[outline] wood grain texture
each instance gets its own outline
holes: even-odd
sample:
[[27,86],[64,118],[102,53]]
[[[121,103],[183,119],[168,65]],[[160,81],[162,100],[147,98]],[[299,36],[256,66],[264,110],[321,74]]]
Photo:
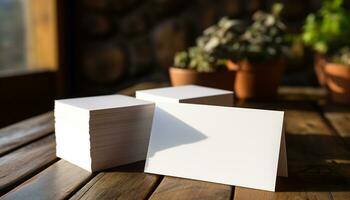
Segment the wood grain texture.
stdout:
[[218,184],[200,181],[171,177],[165,177],[160,184],[154,192],[150,198],[150,199],[155,200],[165,199],[169,200],[182,199],[199,199],[203,200],[208,199],[223,200],[227,200],[231,199],[232,187],[227,185]]
[[49,167],[40,173],[33,177],[5,195],[2,199],[30,199],[43,200],[48,199],[52,200],[59,199],[64,199],[74,191],[82,184],[89,179],[92,174],[78,167],[63,160],[60,160]]
[[[26,199],[32,199],[33,195],[37,195],[34,199],[54,199],[69,198],[78,188],[83,187],[70,198],[75,199],[144,199],[149,198],[156,199],[231,199],[232,191],[230,186],[170,177],[164,177],[142,173],[144,164],[142,162],[114,169],[99,173],[86,184],[84,183],[89,179],[86,174],[63,160],[56,162],[55,151],[55,143],[53,134],[45,137],[44,133],[52,125],[46,124],[44,118],[37,117],[33,122],[32,131],[29,124],[15,125],[0,130],[0,152],[4,152],[0,158],[0,194],[10,191],[3,198]],[[234,199],[318,199],[343,200],[350,199],[350,170],[349,135],[350,131],[349,122],[349,108],[340,106],[323,106],[324,117],[318,112],[318,108],[310,103],[318,101],[323,98],[323,92],[319,90],[315,92],[309,89],[295,89],[283,88],[284,98],[294,101],[283,105],[279,103],[243,105],[241,106],[286,110],[286,137],[288,158],[289,178],[277,178],[277,192],[273,193],[239,187],[235,188]],[[122,91],[132,96],[135,90],[140,89],[159,87],[157,83],[141,85]],[[306,98],[308,105],[302,104]]]
[[154,188],[157,184],[160,177],[155,175],[143,174],[144,162],[138,162],[136,163],[120,167],[103,172],[100,173],[96,176],[80,190],[70,199],[134,199],[136,200],[141,199],[145,199]]
[[325,88],[315,87],[293,87],[283,86],[278,89],[279,98],[283,100],[296,101],[317,101],[325,99],[327,92]]
[[32,175],[43,168],[52,163],[57,159],[55,155],[55,145],[54,134],[48,136],[14,151],[0,158],[0,193],[3,193],[12,188],[14,185],[19,183]]
[[0,156],[1,156],[14,149],[18,147],[48,134],[52,133],[54,130],[54,126],[53,113],[50,112],[31,118],[7,127],[0,129]]
[[328,104],[322,106],[322,109],[326,118],[330,123],[336,130],[339,135],[345,139],[349,146],[350,148],[350,140],[349,142],[350,134],[350,107],[348,106],[342,106],[336,105]]
[[[343,106],[331,104],[327,104],[325,105],[321,105],[322,107],[323,113],[325,117],[336,131],[339,136],[341,136],[346,145],[347,145],[348,149],[350,149],[350,107],[348,106]],[[331,192],[333,200],[342,199],[350,199],[350,190],[346,191],[348,192],[342,191],[339,192],[335,191]],[[349,167],[350,167],[350,161],[349,159],[343,159],[345,160],[337,161]],[[343,186],[350,188],[350,180],[347,185],[348,186]]]
[[331,195],[332,195],[332,199],[335,200],[346,200],[350,199],[350,192],[332,192]]
[[310,200],[329,200],[330,196],[329,192],[308,192],[302,191],[288,192],[278,193],[268,192],[257,190],[247,189],[249,188],[236,187],[235,194],[235,200],[252,200],[256,199],[265,200],[284,200],[288,199],[303,200],[301,199]]
[[350,153],[344,144],[343,140],[333,130],[316,110],[316,108],[303,108],[299,106],[298,108],[287,109],[285,120],[286,124],[286,135],[288,159],[289,177],[286,179],[281,178],[277,179],[276,189],[276,193],[255,190],[251,189],[236,187],[235,194],[235,199],[288,199],[292,198],[301,199],[332,199],[332,191],[342,192],[350,190],[349,184],[350,176]]

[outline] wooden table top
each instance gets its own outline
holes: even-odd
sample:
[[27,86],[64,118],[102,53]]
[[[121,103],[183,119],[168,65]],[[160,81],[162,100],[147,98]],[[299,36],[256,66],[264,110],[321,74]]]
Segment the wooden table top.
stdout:
[[[350,199],[350,107],[330,105],[325,102],[325,90],[318,88],[293,88],[283,87],[279,90],[280,96],[279,101],[267,103],[237,103],[237,106],[286,110],[286,136],[289,174],[288,178],[277,178],[277,192],[268,192],[251,189],[171,177],[148,174],[143,173],[144,161],[92,174],[56,157],[55,152],[53,113],[51,112],[26,120],[0,130],[0,191],[3,199],[128,199],[249,199],[327,199],[331,200]],[[160,84],[145,83],[121,92],[125,94],[133,94],[133,90],[156,87]]]

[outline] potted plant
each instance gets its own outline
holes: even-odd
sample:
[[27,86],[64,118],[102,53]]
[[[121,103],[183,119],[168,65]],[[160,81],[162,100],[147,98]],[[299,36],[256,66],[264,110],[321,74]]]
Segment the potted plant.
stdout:
[[173,86],[186,85],[192,84],[210,87],[224,89],[233,91],[233,83],[235,75],[233,71],[228,71],[225,66],[221,64],[213,57],[198,47],[192,47],[187,50],[176,54],[174,63],[175,67],[170,67],[169,70],[170,79]]
[[232,40],[226,47],[228,52],[230,52],[230,62],[228,62],[229,68],[237,71],[234,90],[237,97],[241,99],[271,99],[277,96],[277,90],[283,74],[284,64],[284,56],[287,48],[286,29],[285,25],[281,21],[279,15],[282,9],[282,4],[275,4],[272,9],[272,13],[267,13],[260,11],[254,13],[252,24],[247,28],[245,32],[241,34],[237,40]]
[[349,15],[342,5],[343,1],[341,0],[324,0],[322,6],[318,12],[316,13],[309,14],[306,19],[303,29],[302,38],[305,44],[313,49],[315,53],[314,60],[314,66],[317,77],[319,82],[322,87],[326,84],[325,77],[324,68],[329,52],[334,52],[334,50],[339,48],[350,44],[350,40],[349,36],[350,32],[350,19]]
[[203,33],[197,40],[196,46],[190,48],[185,51],[179,52],[175,55],[174,62],[174,67],[169,67],[169,73],[171,82],[173,86],[182,85],[193,84],[217,88],[229,90],[233,90],[233,85],[236,72],[228,70],[225,60],[220,58],[226,53],[224,50],[224,45],[240,34],[238,33],[243,31],[243,24],[239,21],[231,20],[227,18],[222,18],[218,23],[206,29]]
[[344,47],[338,51],[328,58],[326,64],[324,65],[325,79],[326,84],[332,100],[337,103],[346,104],[350,104],[350,51],[349,47]]

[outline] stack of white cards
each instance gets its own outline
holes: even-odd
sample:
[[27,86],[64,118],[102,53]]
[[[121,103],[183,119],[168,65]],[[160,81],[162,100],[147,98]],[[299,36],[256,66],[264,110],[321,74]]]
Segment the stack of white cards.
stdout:
[[91,172],[113,167],[145,159],[150,135],[150,131],[154,109],[154,104],[152,103],[130,97],[119,95],[109,95],[105,96],[56,100],[55,103],[55,116],[56,146],[57,156],[66,160]]
[[136,98],[149,101],[156,102],[182,103],[202,104],[207,105],[229,106],[233,106],[234,98],[233,92],[231,91],[224,90],[205,87],[193,85],[185,85],[187,86],[167,87],[154,89],[142,90],[136,92]]
[[137,91],[135,96],[139,99],[120,95],[115,95],[59,100],[55,101],[56,152],[58,156],[91,172],[105,169],[146,159],[145,172],[246,187],[271,191],[275,191],[276,175],[284,176],[288,175],[284,128],[284,113],[279,111],[239,108],[233,107],[233,92],[193,85]]

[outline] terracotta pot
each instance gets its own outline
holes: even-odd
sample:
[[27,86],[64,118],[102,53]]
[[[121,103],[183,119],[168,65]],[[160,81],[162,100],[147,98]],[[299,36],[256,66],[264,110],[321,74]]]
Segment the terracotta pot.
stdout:
[[317,78],[320,85],[321,86],[325,86],[326,84],[324,68],[325,64],[326,66],[327,61],[326,57],[324,55],[317,53],[314,56],[314,68],[316,75]]
[[350,104],[350,67],[339,64],[333,63],[328,63],[324,66],[324,70],[326,79],[326,84],[332,101],[336,103],[346,104]]
[[174,67],[170,67],[169,72],[171,83],[174,86],[194,84],[194,85],[198,85],[227,90],[233,91],[233,84],[235,77],[235,72],[233,71],[224,70],[220,71],[212,72],[198,72],[194,70],[178,68]]
[[231,62],[228,63],[228,68],[237,71],[234,87],[235,95],[240,99],[252,99],[265,100],[274,99],[277,95],[277,90],[283,74],[284,65],[284,61],[281,59],[273,61],[264,63],[252,63],[248,61],[241,61],[236,64]]

